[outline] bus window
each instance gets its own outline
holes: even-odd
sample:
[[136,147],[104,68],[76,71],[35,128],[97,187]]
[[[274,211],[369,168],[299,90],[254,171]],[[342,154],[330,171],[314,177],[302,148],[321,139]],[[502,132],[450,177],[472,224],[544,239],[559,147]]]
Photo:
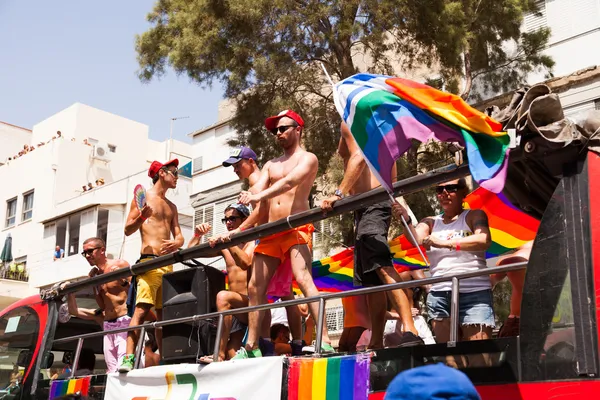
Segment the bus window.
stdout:
[[0,354],[2,354],[2,360],[0,363],[0,398],[8,394],[16,396],[16,399],[21,391],[23,381],[31,371],[29,369],[36,347],[36,341],[38,337],[39,327],[39,320],[37,315],[33,310],[28,307],[21,307],[9,312],[0,319]]

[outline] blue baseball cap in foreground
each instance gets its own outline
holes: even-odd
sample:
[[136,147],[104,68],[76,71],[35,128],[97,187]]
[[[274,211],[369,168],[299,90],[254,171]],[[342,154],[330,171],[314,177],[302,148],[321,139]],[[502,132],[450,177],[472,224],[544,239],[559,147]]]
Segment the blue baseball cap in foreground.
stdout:
[[480,396],[472,383],[464,373],[453,368],[448,367],[441,363],[424,366],[410,369],[398,374],[389,385],[385,395],[384,400],[481,400]]
[[250,215],[250,211],[248,207],[242,204],[238,203],[233,203],[226,207],[225,212],[229,209],[234,209],[238,211],[239,213],[245,217],[247,217]]
[[256,153],[248,147],[241,147],[231,151],[229,158],[222,163],[223,166],[226,167],[230,166],[238,162],[243,159],[253,159],[256,163],[257,159]]

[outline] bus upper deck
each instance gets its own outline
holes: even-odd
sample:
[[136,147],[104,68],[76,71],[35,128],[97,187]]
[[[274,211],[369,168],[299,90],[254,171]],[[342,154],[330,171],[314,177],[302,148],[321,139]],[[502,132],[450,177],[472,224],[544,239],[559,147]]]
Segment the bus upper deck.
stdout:
[[[600,229],[600,214],[597,209],[600,202],[600,158],[594,153],[566,148],[533,160],[537,171],[545,171],[539,180],[554,185],[543,209],[545,209],[527,268],[522,307],[520,336],[468,342],[451,341],[432,345],[386,349],[373,352],[371,359],[370,379],[371,397],[376,398],[398,372],[412,367],[463,355],[487,353],[493,355],[492,366],[464,367],[464,371],[478,387],[484,399],[509,398],[531,398],[527,394],[531,384],[545,393],[556,393],[568,386],[573,399],[599,388],[598,374],[599,362],[597,317],[600,310],[596,289],[600,284],[600,252],[598,245]],[[201,257],[209,251],[209,245],[202,245],[133,266],[128,270],[114,272],[68,285],[64,291],[55,290],[44,292],[38,301],[24,300],[6,309],[0,317],[0,344],[17,357],[17,364],[25,369],[19,390],[4,394],[5,398],[48,398],[48,380],[39,375],[61,359],[65,364],[72,363],[74,373],[83,344],[101,355],[101,332],[91,324],[73,319],[64,325],[59,320],[59,308],[64,294],[175,262]],[[283,229],[323,219],[321,211],[317,209],[292,216],[284,221],[267,224],[244,232],[234,237],[230,243],[217,245],[223,247],[266,236]],[[438,170],[395,183],[396,194],[404,194],[468,174],[467,167],[462,166]],[[384,190],[375,190],[340,202],[329,216],[373,204],[388,197]],[[156,329],[175,323],[181,324],[211,317],[217,327],[222,326],[223,312],[146,325],[142,329]],[[322,295],[316,298],[295,300],[277,305],[264,305],[260,309],[318,300],[322,316],[325,300],[350,294],[344,293],[338,295]],[[523,268],[521,263],[498,270],[490,269],[485,274]],[[456,330],[456,299],[453,300],[453,326]],[[512,178],[509,171],[509,181],[517,188],[520,177]],[[422,284],[412,282],[394,285],[403,288]],[[105,378],[97,377],[94,385],[101,387]],[[369,289],[363,288],[354,293],[366,293],[380,288]],[[454,281],[454,293],[457,298],[458,276]],[[319,320],[317,331],[323,329],[323,319]],[[544,198],[544,193],[536,193],[535,199]]]

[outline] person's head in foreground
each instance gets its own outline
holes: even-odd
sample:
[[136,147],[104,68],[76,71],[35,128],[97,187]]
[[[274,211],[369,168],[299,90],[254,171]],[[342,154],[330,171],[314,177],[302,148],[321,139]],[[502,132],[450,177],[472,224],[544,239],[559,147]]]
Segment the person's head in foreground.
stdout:
[[283,149],[288,149],[293,148],[299,144],[304,126],[304,121],[298,114],[291,110],[284,110],[277,115],[270,117],[265,120],[265,127],[275,136],[278,143]]
[[171,188],[173,189],[176,187],[178,178],[178,167],[179,163],[178,159],[175,159],[162,163],[158,161],[153,161],[150,167],[148,172],[148,176],[152,179],[153,185],[160,181],[163,187],[167,189]]
[[225,167],[233,166],[234,173],[236,173],[240,180],[246,179],[254,172],[257,167],[257,156],[255,152],[248,147],[243,147],[235,149],[231,152],[230,157],[221,164]]
[[238,203],[232,203],[225,209],[224,213],[224,217],[221,221],[225,224],[228,231],[231,231],[238,228],[246,219],[250,215],[250,211],[245,205]]
[[462,210],[463,199],[468,195],[469,189],[465,179],[461,177],[461,179],[454,180],[439,184],[436,188],[436,193],[437,199],[445,214],[454,215],[458,215]]
[[448,367],[441,363],[413,368],[402,372],[395,377],[388,387],[385,395],[384,400],[481,400],[480,396],[472,383],[464,373],[453,368]]

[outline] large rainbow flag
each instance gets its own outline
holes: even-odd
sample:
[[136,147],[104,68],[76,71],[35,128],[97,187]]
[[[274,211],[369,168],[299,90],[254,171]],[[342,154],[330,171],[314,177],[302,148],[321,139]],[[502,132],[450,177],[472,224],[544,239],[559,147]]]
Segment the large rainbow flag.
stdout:
[[448,142],[458,142],[466,147],[472,176],[483,187],[496,193],[500,193],[504,185],[508,163],[509,137],[500,124],[467,104],[458,96],[440,91],[423,84],[404,79],[381,75],[365,74],[360,73],[343,80],[334,86],[334,100],[337,110],[350,129],[356,141],[361,149],[370,168],[389,193],[392,185],[391,171],[393,163],[410,148],[412,138],[422,142],[432,139]]
[[311,358],[291,358],[288,373],[288,400],[368,400],[370,369],[370,356],[363,354],[315,359]]
[[[518,248],[527,242],[534,240],[539,226],[539,221],[513,206],[503,194],[497,194],[480,187],[468,195],[465,199],[465,208],[476,209],[481,209],[487,213],[492,239],[492,244],[486,254],[486,258],[493,258]],[[313,278],[318,290],[322,292],[338,292],[354,289],[353,282],[353,248],[348,248],[340,252],[312,263]],[[417,250],[404,235],[400,235],[389,242],[395,269],[400,272],[426,268],[426,264]],[[299,289],[294,280],[294,290]],[[426,249],[422,248],[424,254]]]
[[473,191],[465,198],[466,208],[484,210],[488,217],[490,230],[492,238],[492,244],[486,254],[486,258],[493,258],[518,248],[527,242],[534,241],[540,222],[540,221],[518,209],[501,193],[495,194],[481,187]]

